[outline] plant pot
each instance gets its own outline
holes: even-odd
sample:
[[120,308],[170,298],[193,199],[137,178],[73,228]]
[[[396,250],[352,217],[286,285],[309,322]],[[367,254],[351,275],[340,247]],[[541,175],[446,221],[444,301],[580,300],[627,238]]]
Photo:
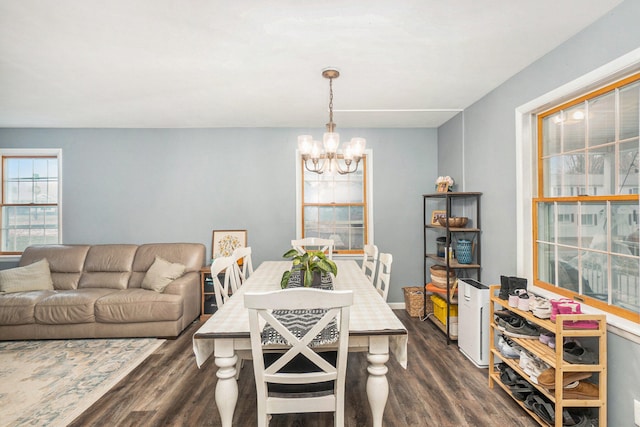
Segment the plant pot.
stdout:
[[[333,285],[331,275],[327,273],[319,271],[314,271],[313,275],[313,279],[311,287],[320,289],[331,290],[333,289]],[[294,269],[291,273],[288,283],[287,288],[304,287],[304,275],[306,270],[302,269]]]

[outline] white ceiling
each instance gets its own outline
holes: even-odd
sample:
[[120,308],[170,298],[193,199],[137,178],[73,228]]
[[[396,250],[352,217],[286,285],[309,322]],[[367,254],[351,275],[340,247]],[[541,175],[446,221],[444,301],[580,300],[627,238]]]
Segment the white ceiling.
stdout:
[[463,109],[615,7],[622,0],[321,0],[237,0],[233,1],[179,0],[0,0],[0,127],[321,127],[327,122],[328,82],[320,76],[322,68],[336,66],[342,74],[334,83],[335,121],[339,127],[434,127],[446,122],[455,112],[411,111]]

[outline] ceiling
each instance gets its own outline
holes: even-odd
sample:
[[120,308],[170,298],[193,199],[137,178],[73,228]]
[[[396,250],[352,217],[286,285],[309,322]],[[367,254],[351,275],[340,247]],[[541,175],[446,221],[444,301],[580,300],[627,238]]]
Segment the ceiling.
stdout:
[[342,75],[334,82],[334,120],[339,127],[436,127],[611,10],[622,0],[392,0],[326,0],[315,2],[300,0],[173,1],[165,0],[0,0],[0,127],[133,127],[137,128],[212,127],[322,127],[328,120],[328,81],[321,77],[323,67],[338,67]]

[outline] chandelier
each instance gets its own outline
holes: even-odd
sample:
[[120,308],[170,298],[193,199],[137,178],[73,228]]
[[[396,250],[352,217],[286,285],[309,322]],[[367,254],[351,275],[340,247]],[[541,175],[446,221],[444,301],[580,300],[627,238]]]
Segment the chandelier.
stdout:
[[[330,91],[329,104],[329,123],[326,124],[326,131],[323,136],[323,143],[313,139],[312,135],[302,135],[298,136],[298,148],[306,169],[311,172],[321,174],[325,171],[331,172],[334,170],[343,175],[356,172],[358,168],[359,162],[363,156],[366,144],[366,138],[355,137],[344,143],[340,153],[338,149],[340,142],[339,134],[334,131],[336,126],[333,120],[333,79],[339,78],[339,71],[332,68],[327,68],[322,71],[322,77],[329,79],[329,87]],[[345,164],[340,166],[340,159]]]

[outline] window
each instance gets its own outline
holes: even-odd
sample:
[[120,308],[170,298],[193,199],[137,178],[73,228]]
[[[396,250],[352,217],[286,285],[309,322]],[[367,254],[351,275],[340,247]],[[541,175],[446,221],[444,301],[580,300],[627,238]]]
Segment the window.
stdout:
[[34,244],[54,244],[60,242],[60,150],[1,150],[2,168],[2,189],[1,214],[0,254],[19,254],[28,246]]
[[637,322],[640,318],[640,268],[638,212],[640,124],[640,74],[636,74],[542,113],[538,115],[538,197],[533,198],[534,281],[536,285],[564,295],[581,299],[594,306]]
[[370,188],[371,178],[371,151],[366,149],[367,153],[360,162],[357,173],[343,175],[327,172],[320,174],[307,171],[300,157],[298,157],[300,184],[298,193],[298,236],[309,237],[332,238],[335,243],[335,250],[340,254],[361,254],[365,244],[372,241]]

